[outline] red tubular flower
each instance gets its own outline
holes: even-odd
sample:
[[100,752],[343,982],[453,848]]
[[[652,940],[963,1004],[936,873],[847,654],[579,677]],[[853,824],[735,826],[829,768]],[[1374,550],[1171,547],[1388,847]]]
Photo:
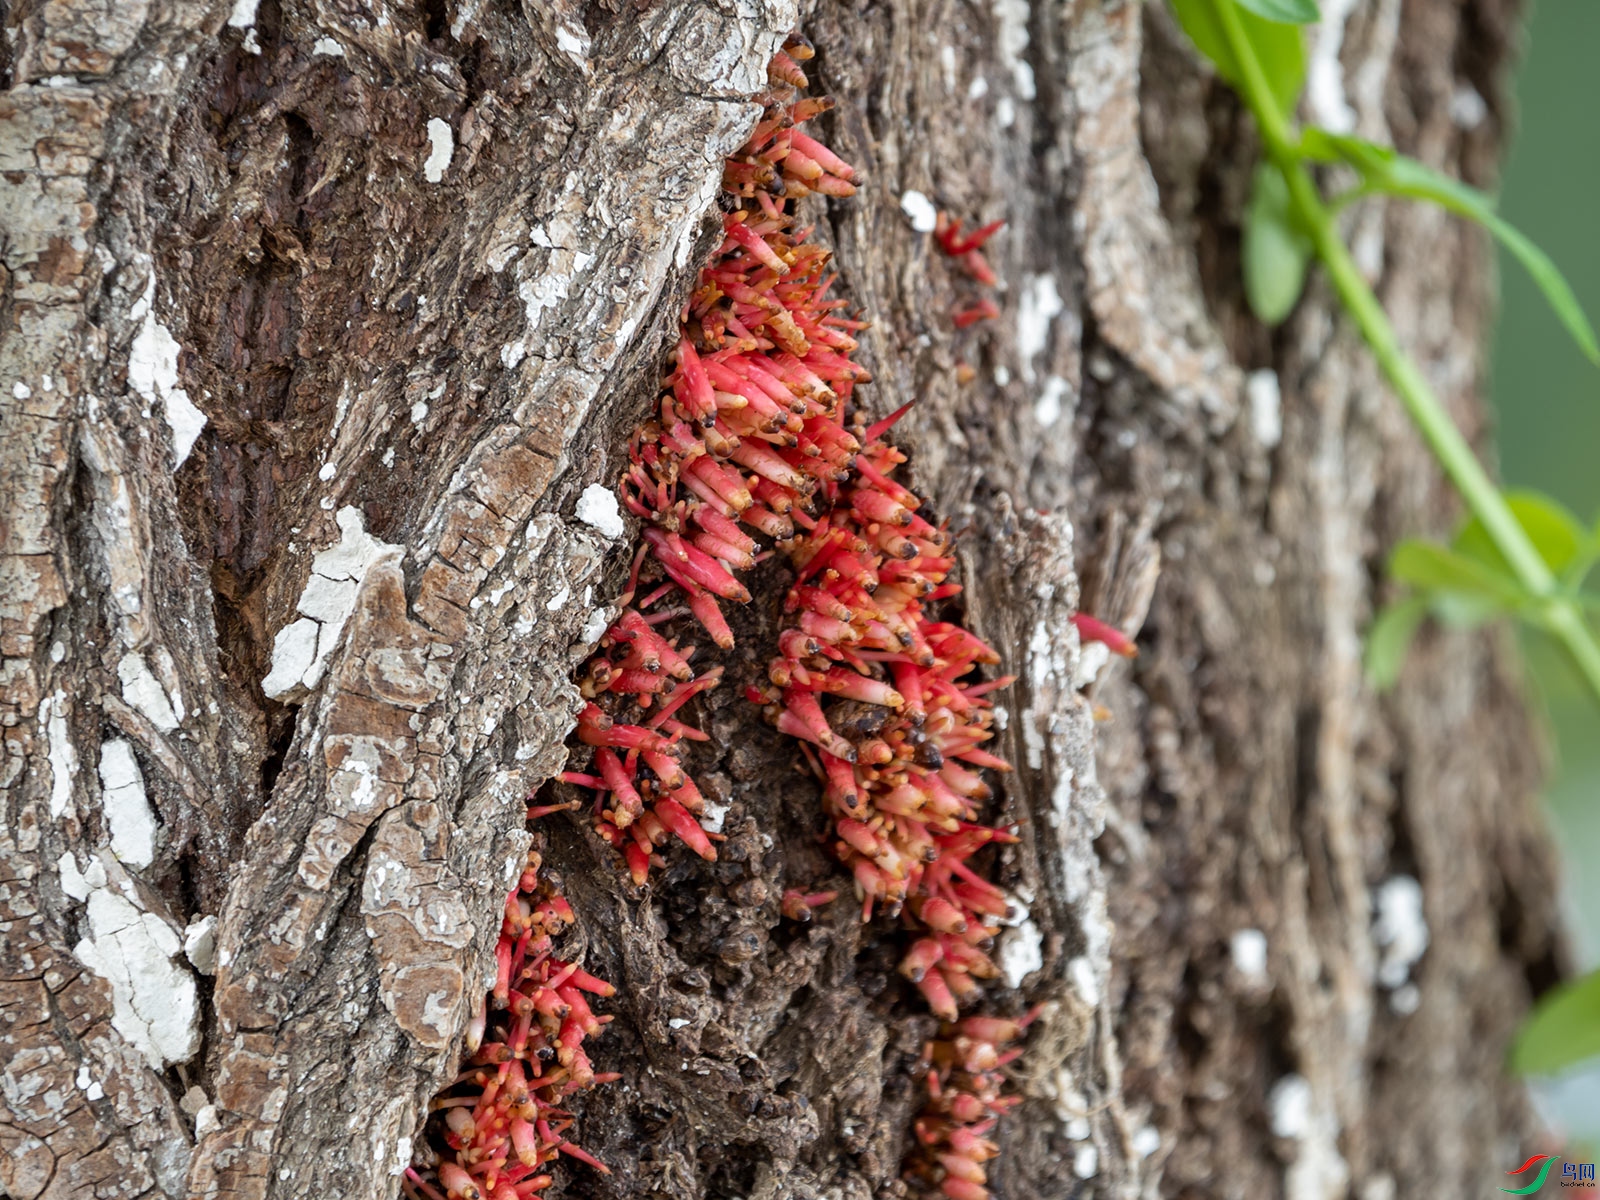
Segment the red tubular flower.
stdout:
[[[961,223],[940,212],[934,238],[946,255],[956,259],[965,273],[984,288],[997,286],[998,278],[980,249],[984,242],[1004,225],[1003,221],[993,222],[963,236]],[[986,296],[966,308],[951,313],[956,328],[963,328],[979,321],[998,317],[999,311],[993,300]]]
[[1071,618],[1083,642],[1102,642],[1114,653],[1126,657],[1133,657],[1137,655],[1137,648],[1129,638],[1118,629],[1087,614],[1079,612]]
[[804,893],[797,889],[789,889],[782,895],[781,910],[785,916],[792,920],[806,922],[812,919],[813,909],[826,905],[837,898],[837,893],[832,891],[809,894]]
[[958,257],[978,249],[996,232],[1004,227],[1005,221],[996,221],[983,226],[967,235],[962,235],[962,221],[952,220],[940,213],[935,236],[942,250],[949,256]]
[[1001,312],[991,298],[984,297],[964,309],[959,310],[952,314],[952,321],[957,328],[965,328],[980,321],[998,318]]

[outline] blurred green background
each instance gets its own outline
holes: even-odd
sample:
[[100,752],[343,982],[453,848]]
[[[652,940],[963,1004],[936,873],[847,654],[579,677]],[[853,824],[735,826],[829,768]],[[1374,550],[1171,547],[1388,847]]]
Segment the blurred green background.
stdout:
[[[1516,73],[1514,130],[1501,185],[1501,213],[1554,257],[1592,320],[1600,323],[1600,239],[1596,227],[1600,172],[1600,0],[1541,0],[1533,5],[1524,33],[1524,54]],[[1588,520],[1600,513],[1600,372],[1580,355],[1523,270],[1502,252],[1500,315],[1492,349],[1492,400],[1497,412],[1501,472],[1508,485],[1542,489]],[[1552,643],[1533,634],[1525,639],[1528,665],[1550,721],[1556,758],[1547,794],[1565,861],[1564,888],[1581,968],[1600,965],[1600,826],[1600,710]],[[1600,1068],[1591,1067],[1536,1089],[1551,1117],[1577,1138],[1600,1139]]]

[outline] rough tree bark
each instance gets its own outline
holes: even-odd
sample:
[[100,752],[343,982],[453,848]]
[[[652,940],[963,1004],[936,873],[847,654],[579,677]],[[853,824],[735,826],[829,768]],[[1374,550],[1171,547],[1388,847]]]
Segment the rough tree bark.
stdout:
[[[864,345],[875,412],[920,398],[904,429],[918,483],[962,529],[968,617],[1022,676],[1008,696],[1006,807],[1027,835],[1004,874],[1029,911],[1011,949],[1042,948],[1021,998],[1048,1003],[1018,1077],[1028,1103],[1004,1128],[997,1194],[1379,1199],[1483,1187],[1531,1127],[1520,1092],[1500,1071],[1509,1029],[1558,964],[1548,847],[1533,804],[1535,757],[1510,658],[1492,637],[1429,635],[1396,694],[1381,701],[1362,685],[1358,646],[1396,536],[1446,527],[1454,510],[1427,458],[1320,285],[1277,336],[1250,322],[1236,286],[1238,229],[1254,134],[1158,8],[1113,0],[793,2],[789,0],[11,0],[0,99],[3,763],[0,1184],[8,1196],[393,1196],[428,1096],[449,1076],[520,847],[522,798],[560,767],[580,662],[627,567],[626,546],[573,516],[584,486],[614,480],[697,261],[712,246],[719,161],[748,131],[766,58],[797,24],[817,41],[828,138],[870,181],[856,198],[814,210],[854,299],[878,320]],[[781,887],[837,878],[819,847],[815,792],[782,742],[727,687],[705,710],[731,837],[720,864],[683,858],[641,895],[579,822],[547,822],[593,969],[621,986],[595,1057],[626,1079],[582,1101],[582,1141],[617,1169],[568,1189],[591,1197],[862,1197],[894,1194],[926,1023],[893,976],[889,929],[858,927],[846,902],[804,934],[777,920]],[[1484,182],[1499,150],[1511,0],[1332,0],[1315,52],[1313,101],[1432,163]],[[1488,260],[1480,237],[1426,208],[1366,206],[1350,229],[1404,337],[1461,420],[1477,430]],[[963,286],[899,209],[912,188],[963,218],[1002,218],[1003,319],[956,333],[947,317]],[[1103,667],[1070,632],[1081,579],[1083,608],[1142,631],[1140,659]],[[746,619],[769,622],[775,579]]]

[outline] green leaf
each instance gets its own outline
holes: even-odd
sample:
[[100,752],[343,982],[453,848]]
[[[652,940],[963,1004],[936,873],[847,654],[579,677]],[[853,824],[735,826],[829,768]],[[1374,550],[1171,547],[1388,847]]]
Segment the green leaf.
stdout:
[[1280,169],[1265,161],[1255,168],[1250,203],[1245,215],[1242,255],[1242,269],[1247,300],[1256,317],[1271,327],[1284,321],[1302,293],[1315,246],[1294,222],[1287,183]]
[[1458,592],[1435,592],[1430,597],[1430,611],[1439,622],[1449,628],[1467,630],[1475,629],[1499,617],[1506,615],[1511,606],[1489,597]]
[[1584,311],[1559,270],[1548,256],[1516,228],[1497,216],[1492,216],[1484,222],[1492,233],[1511,254],[1519,260],[1541,290],[1559,320],[1587,358],[1600,366],[1600,345]]
[[[1563,576],[1580,556],[1591,551],[1594,539],[1579,519],[1557,501],[1535,491],[1507,492],[1506,500],[1516,519],[1552,572],[1558,576]],[[1501,574],[1510,575],[1510,568],[1480,520],[1474,518],[1463,526],[1452,543],[1455,549]]]
[[1586,357],[1600,366],[1600,341],[1577,299],[1553,261],[1528,238],[1496,214],[1493,199],[1482,192],[1392,150],[1360,139],[1311,128],[1302,137],[1301,151],[1316,162],[1344,161],[1360,171],[1369,190],[1436,203],[1452,212],[1482,224],[1526,268],[1554,312]]
[[1558,987],[1543,997],[1518,1034],[1512,1056],[1513,1067],[1522,1073],[1551,1074],[1600,1053],[1600,970]]
[[[1305,78],[1306,62],[1302,35],[1298,26],[1264,18],[1241,6],[1239,18],[1274,97],[1285,115],[1292,114]],[[1219,74],[1238,91],[1242,85],[1242,76],[1216,15],[1215,4],[1236,3],[1232,0],[1171,0],[1174,11],[1184,29],[1201,53],[1215,65]],[[1280,5],[1292,0],[1276,0]]]
[[1366,673],[1373,687],[1380,692],[1388,691],[1396,682],[1411,642],[1429,607],[1428,598],[1421,596],[1411,596],[1388,605],[1381,610],[1367,632],[1364,658]]
[[1318,22],[1321,16],[1316,0],[1237,0],[1239,7],[1271,21],[1300,25]]
[[1488,602],[1502,609],[1514,609],[1529,599],[1516,580],[1508,574],[1445,545],[1420,539],[1407,539],[1396,546],[1389,563],[1391,577],[1424,592],[1451,593]]
[[1300,149],[1303,156],[1316,162],[1327,163],[1344,162],[1355,167],[1365,175],[1382,170],[1397,157],[1397,152],[1391,148],[1352,136],[1339,134],[1314,126],[1303,129]]

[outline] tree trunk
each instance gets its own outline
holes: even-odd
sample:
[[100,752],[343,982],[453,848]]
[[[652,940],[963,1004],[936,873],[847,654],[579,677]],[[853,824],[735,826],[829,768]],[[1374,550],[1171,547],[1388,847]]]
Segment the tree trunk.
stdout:
[[[1364,686],[1359,648],[1395,538],[1447,528],[1455,510],[1437,472],[1322,285],[1276,335],[1249,319],[1238,288],[1239,221],[1256,144],[1248,121],[1158,7],[1102,0],[846,3],[440,0],[12,0],[0,108],[3,712],[3,1189],[10,1196],[392,1197],[434,1091],[450,1077],[523,845],[522,800],[561,767],[576,694],[572,682],[629,570],[628,544],[574,515],[586,485],[615,482],[698,263],[713,246],[720,161],[750,130],[767,59],[791,27],[819,44],[812,79],[840,102],[822,127],[868,184],[810,213],[837,252],[841,291],[876,320],[862,343],[873,413],[920,401],[901,427],[918,485],[961,532],[967,619],[1021,677],[1007,694],[1005,815],[1024,824],[1003,876],[1027,907],[1004,947],[1025,1003],[1042,1002],[992,1177],[997,1195],[1393,1197],[1483,1189],[1526,1146],[1532,1118],[1502,1065],[1510,1030],[1559,965],[1551,854],[1534,803],[1537,757],[1508,648],[1492,635],[1429,634],[1390,698]],[[776,915],[784,886],[849,887],[821,849],[815,786],[732,685],[706,705],[710,782],[732,804],[720,863],[683,855],[643,890],[576,816],[544,822],[594,970],[619,986],[595,1061],[624,1077],[577,1104],[581,1141],[616,1173],[576,1172],[568,1195],[752,1198],[897,1195],[929,1020],[901,991],[888,922],[863,927],[846,898],[802,934]],[[1325,0],[1309,103],[1473,183],[1493,173],[1516,7],[1507,0]],[[1349,231],[1405,341],[1462,423],[1477,433],[1490,262],[1481,235],[1426,207],[1363,204]],[[965,220],[1006,219],[991,256],[1002,279],[1002,319],[957,332],[949,316],[970,288],[901,212],[911,190]],[[1071,628],[1081,607],[1141,634],[1138,660],[1107,665]],[[758,630],[782,591],[772,574],[745,619]],[[745,638],[729,680],[762,659]]]

